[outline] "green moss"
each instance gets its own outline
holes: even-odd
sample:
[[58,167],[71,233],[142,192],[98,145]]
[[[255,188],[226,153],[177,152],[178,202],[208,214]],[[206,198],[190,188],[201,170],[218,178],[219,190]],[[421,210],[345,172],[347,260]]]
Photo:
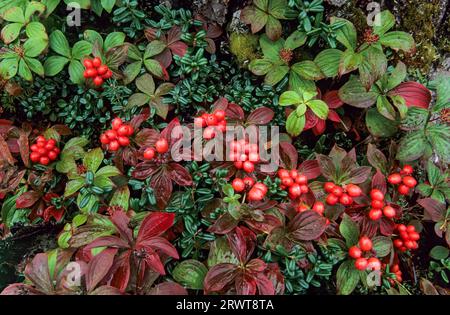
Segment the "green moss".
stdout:
[[231,33],[230,38],[230,51],[236,56],[238,61],[241,65],[248,61],[252,60],[258,57],[257,51],[258,45],[258,35],[248,34]]

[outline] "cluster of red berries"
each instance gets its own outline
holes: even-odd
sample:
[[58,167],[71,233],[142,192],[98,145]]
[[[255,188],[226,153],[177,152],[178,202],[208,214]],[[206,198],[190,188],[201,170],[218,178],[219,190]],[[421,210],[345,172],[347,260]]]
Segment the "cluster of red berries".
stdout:
[[202,128],[206,127],[203,133],[203,139],[209,140],[215,138],[218,132],[222,133],[226,131],[227,122],[226,119],[226,115],[224,110],[217,110],[211,114],[205,113],[200,116],[194,119],[194,125],[197,127]]
[[411,175],[413,172],[413,168],[409,165],[405,165],[400,172],[401,173],[393,173],[388,176],[388,182],[394,185],[399,185],[398,187],[398,191],[401,195],[405,195],[409,194],[410,189],[414,188],[417,184],[417,183],[416,179],[412,176]]
[[417,242],[420,238],[420,234],[418,233],[413,225],[409,225],[407,226],[403,224],[399,224],[396,226],[396,230],[398,233],[399,238],[395,239],[394,239],[393,243],[395,248],[399,249],[402,253],[408,250],[413,250],[418,248],[419,247]]
[[84,76],[85,79],[91,78],[93,81],[94,85],[98,87],[102,85],[104,81],[105,80],[111,78],[113,74],[112,72],[107,65],[103,64],[102,65],[102,60],[98,57],[93,58],[95,59],[84,59],[83,63],[85,67]]
[[402,273],[400,269],[398,264],[394,264],[390,266],[389,267],[389,272],[393,274],[394,278],[390,278],[389,281],[393,286],[395,283],[394,279],[395,280],[399,282],[402,282]]
[[364,270],[368,269],[372,271],[381,269],[381,263],[379,259],[375,257],[371,257],[367,258],[363,257],[364,252],[369,252],[372,250],[373,246],[371,239],[366,236],[364,236],[359,239],[358,245],[353,246],[349,248],[349,256],[355,259],[354,265],[356,269],[360,270]]
[[167,140],[164,138],[160,138],[155,144],[155,148],[150,147],[146,148],[143,154],[144,159],[148,160],[152,160],[155,157],[156,153],[163,154],[169,151],[169,144]]
[[244,139],[239,140],[230,142],[230,148],[229,159],[234,162],[234,166],[238,169],[243,169],[247,173],[252,173],[255,168],[255,163],[260,161],[260,157],[258,151],[259,149],[257,144],[252,144]]
[[368,214],[369,218],[374,221],[380,220],[383,215],[388,218],[390,219],[394,218],[397,214],[395,209],[391,206],[389,205],[385,205],[384,199],[385,195],[384,196],[383,192],[378,189],[372,189],[370,193],[371,203],[371,208]]
[[256,184],[254,179],[250,177],[244,177],[243,179],[237,178],[233,179],[232,186],[235,192],[242,192],[246,190],[249,190],[247,199],[250,201],[260,201],[264,198],[267,193],[268,189],[266,185],[264,183],[258,182],[256,182]]
[[326,203],[330,205],[335,205],[339,202],[341,204],[345,206],[350,206],[353,202],[353,197],[358,197],[363,193],[360,187],[354,184],[349,184],[341,187],[331,182],[326,182],[324,185],[324,189],[328,194],[326,198]]
[[281,180],[281,189],[287,189],[291,199],[296,199],[309,191],[308,183],[308,179],[306,175],[300,173],[295,169],[291,170],[281,169],[278,172],[278,176]]
[[61,150],[56,146],[56,141],[53,139],[45,139],[45,137],[41,135],[41,136],[37,137],[36,143],[30,146],[31,151],[30,156],[30,160],[35,163],[39,163],[43,165],[48,165],[52,161],[56,160]]
[[[324,203],[323,203],[319,201],[315,201],[315,202],[312,207],[310,207],[307,205],[303,203],[300,203],[296,208],[296,212],[300,213],[308,210],[312,210],[321,215],[322,216],[324,215],[325,207]],[[330,222],[328,218],[327,217],[326,224],[328,225]]]
[[127,147],[130,143],[129,137],[134,133],[134,128],[130,125],[122,123],[124,122],[118,117],[113,119],[112,124],[112,129],[108,130],[102,134],[101,134],[100,138],[100,142],[105,145],[108,145],[108,150],[112,152],[117,150],[121,147]]

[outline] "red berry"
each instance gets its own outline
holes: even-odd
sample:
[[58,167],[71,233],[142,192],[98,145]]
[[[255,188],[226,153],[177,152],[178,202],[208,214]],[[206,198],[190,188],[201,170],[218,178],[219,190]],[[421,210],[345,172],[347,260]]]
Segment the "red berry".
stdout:
[[362,191],[360,187],[356,185],[352,184],[350,184],[346,186],[346,190],[349,196],[354,197],[359,197],[361,195]]
[[111,141],[110,140],[106,134],[101,134],[100,138],[100,142],[103,144],[107,144]]
[[56,153],[59,154],[60,153],[60,149],[57,147],[56,147],[52,150]]
[[260,190],[264,193],[264,195],[268,192],[268,188],[267,187],[264,183],[258,182],[259,183],[255,183],[253,187]]
[[418,241],[420,239],[420,235],[419,233],[414,231],[414,232],[409,233],[409,238],[413,241]]
[[356,259],[354,264],[356,269],[361,270],[365,270],[367,268],[368,262],[366,258],[361,257],[361,258]]
[[283,179],[282,177],[281,184],[287,187],[289,187],[295,182],[291,179],[293,178],[288,177],[284,177]]
[[317,200],[314,204],[312,209],[318,213],[323,214],[325,210],[325,206],[322,202],[318,201]]
[[413,173],[413,169],[412,166],[408,165],[404,165],[402,169],[402,172],[407,175],[411,175]]
[[203,138],[207,140],[209,140],[213,139],[216,135],[215,128],[212,126],[210,126],[206,128],[205,129],[203,132]]
[[384,206],[384,202],[382,201],[376,200],[372,200],[371,203],[371,207],[376,209],[380,209]]
[[398,191],[400,195],[405,195],[409,194],[409,189],[411,189],[407,186],[403,184],[402,184],[398,186]]
[[47,154],[47,150],[44,148],[39,148],[37,152],[42,156],[45,156]]
[[107,73],[109,69],[106,65],[100,65],[97,69],[98,74],[102,76],[103,75]]
[[46,143],[45,139],[44,141],[38,141],[36,144],[38,148],[44,148],[46,144]]
[[395,217],[396,216],[396,212],[394,208],[388,205],[383,208],[383,213],[385,217],[386,215],[386,217],[391,219]]
[[118,141],[117,140],[113,140],[109,143],[108,147],[110,151],[117,151],[119,149],[120,145]]
[[304,174],[299,174],[295,179],[296,183],[297,183],[301,185],[306,185],[308,182],[308,180],[307,176],[303,175]]
[[33,152],[37,152],[39,148],[36,144],[34,144],[30,146],[31,151]]
[[50,159],[48,157],[44,156],[42,156],[41,158],[40,156],[39,163],[43,165],[48,165],[50,163]]
[[96,76],[93,81],[95,86],[99,87],[100,86],[103,84],[103,78],[99,76]]
[[93,68],[93,62],[89,59],[84,59],[83,64],[87,70],[88,69]]
[[329,194],[326,199],[326,203],[330,205],[334,205],[338,202],[339,198],[340,197],[338,197],[333,194]]
[[390,267],[390,272],[395,273],[399,272],[400,269],[399,268],[398,264],[395,264]]
[[232,183],[232,185],[233,189],[237,192],[241,192],[245,190],[245,184],[243,180],[239,178],[235,178]]
[[129,145],[130,143],[130,141],[128,137],[123,136],[119,136],[118,139],[119,144],[124,147]]
[[400,248],[404,245],[402,240],[400,239],[396,239],[393,241],[394,247],[399,248]]
[[117,117],[113,119],[111,124],[112,124],[113,131],[114,130],[118,130],[123,124],[123,122],[121,118]]
[[408,225],[406,229],[407,232],[410,233],[411,233],[416,231],[415,226],[411,225]]
[[55,147],[57,143],[55,139],[50,139],[46,142],[49,144],[53,146],[54,147]]
[[326,182],[324,185],[324,190],[329,193],[331,193],[335,186],[335,184],[331,182]]
[[303,204],[301,204],[296,207],[296,211],[300,213],[305,211],[309,210],[308,206],[302,203]]
[[247,188],[248,188],[252,187],[255,183],[254,179],[250,177],[244,177],[243,180],[244,183]]
[[248,161],[244,161],[246,162],[243,162],[243,170],[248,173],[249,173],[253,172],[255,167],[254,166],[253,162]]
[[379,220],[382,216],[382,214],[383,214],[381,209],[374,209],[372,208],[369,212],[369,214],[368,215],[371,220],[375,221]]
[[280,169],[279,171],[278,169],[278,176],[281,180],[282,179],[286,177],[290,177],[290,175],[289,171],[284,169]]
[[401,238],[405,241],[408,240],[409,240],[409,236],[408,232],[404,231],[403,231],[399,233]]
[[198,117],[194,118],[194,125],[199,128],[207,127],[206,126],[206,121],[201,117]]
[[169,147],[168,141],[164,138],[160,138],[156,143],[155,146],[156,150],[158,153],[163,154],[167,152]]
[[236,161],[235,160],[234,165],[237,169],[242,169],[243,167],[243,162],[241,161]]
[[128,129],[127,125],[122,124],[117,130],[117,134],[120,136],[127,136],[128,134]]
[[353,246],[349,248],[349,256],[352,258],[356,259],[361,257],[362,255],[362,253],[361,248],[360,250],[357,246]]
[[399,232],[405,232],[407,229],[405,225],[403,224],[398,224],[400,225],[396,225],[398,226],[396,227]]
[[384,199],[384,194],[378,189],[372,189],[370,193],[370,196],[372,200],[376,200],[383,201]]
[[392,184],[396,185],[401,183],[402,179],[401,175],[398,173],[394,173],[388,176],[388,182]]
[[126,130],[127,132],[126,136],[130,136],[133,135],[134,131],[134,128],[130,125],[124,125],[126,126]]
[[336,186],[332,189],[331,193],[338,197],[342,196],[343,192],[343,189],[341,187],[337,186]]
[[40,154],[36,152],[32,152],[30,155],[30,159],[31,161],[36,163],[37,162],[38,162],[40,158]]
[[406,248],[409,249],[414,249],[415,247],[415,242],[411,240],[406,241],[404,243]]
[[54,148],[54,144],[53,146],[52,144],[47,142],[47,143],[44,148],[48,151],[52,150]]
[[360,238],[359,242],[359,246],[362,251],[369,251],[371,250],[373,245],[371,239],[366,236],[364,236]]
[[145,149],[145,150],[143,155],[144,159],[150,160],[154,158],[155,154],[155,150],[152,148],[149,148]]
[[115,140],[117,138],[118,134],[115,130],[109,130],[105,132],[105,135],[111,140]]
[[293,184],[293,185],[289,187],[289,195],[294,199],[300,196],[301,194],[301,190],[300,185],[297,184]]
[[309,189],[307,185],[300,185],[301,194],[302,193],[306,193],[310,190]]
[[[289,176],[293,179],[295,180],[297,177],[299,175],[297,170],[295,169],[293,169],[289,171]],[[300,183],[298,184],[303,184],[301,183]]]
[[102,65],[102,61],[99,57],[95,57],[92,61],[93,66],[96,68],[100,67]]
[[254,187],[249,191],[248,196],[248,200],[253,201],[259,201],[263,199],[265,195],[263,191]]
[[52,161],[56,160],[58,156],[58,154],[54,151],[49,151],[48,154],[48,158]]
[[381,263],[379,259],[375,257],[372,257],[368,259],[368,263],[367,268],[368,268],[373,271],[382,269],[381,268]]
[[218,122],[216,116],[212,115],[214,114],[209,114],[206,119],[206,124],[209,126],[213,126],[217,125]]
[[417,184],[417,183],[416,179],[411,176],[405,176],[402,181],[403,181],[403,182],[406,186],[410,188],[414,188]]
[[214,113],[214,115],[217,120],[217,121],[221,121],[225,119],[225,111],[221,110],[216,110]]
[[97,77],[98,73],[96,69],[92,68],[85,70],[85,77],[89,78],[93,78]]
[[347,206],[352,204],[353,203],[353,199],[347,194],[345,193],[340,197],[339,201],[342,205]]

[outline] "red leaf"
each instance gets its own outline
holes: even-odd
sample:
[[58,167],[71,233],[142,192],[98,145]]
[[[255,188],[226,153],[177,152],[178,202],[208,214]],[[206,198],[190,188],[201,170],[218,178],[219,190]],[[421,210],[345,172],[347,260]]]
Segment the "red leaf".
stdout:
[[176,141],[179,139],[172,139],[171,134],[172,136],[172,130],[176,127],[180,126],[180,122],[179,122],[178,118],[174,118],[166,127],[161,133],[160,136],[161,138],[165,138],[168,142],[169,143],[169,147]]
[[179,259],[179,256],[175,247],[166,239],[162,237],[153,237],[149,239],[144,241],[139,242],[139,246],[150,247],[155,251],[159,251],[173,258],[178,259]]
[[389,92],[389,95],[398,95],[402,96],[405,100],[407,106],[415,106],[420,107],[426,109],[429,107],[431,100],[431,93],[426,87],[419,83],[410,81],[412,82],[406,82],[402,83],[395,88]]
[[170,49],[173,54],[182,57],[186,54],[188,47],[186,44],[180,41],[174,43],[169,46]]
[[171,64],[173,60],[172,55],[172,54],[169,48],[167,46],[161,53],[154,57],[155,60],[159,61],[163,68],[168,68]]
[[338,90],[332,90],[327,92],[326,92],[322,99],[328,106],[329,108],[334,109],[338,108],[344,105],[344,103],[339,97]]
[[255,273],[263,272],[265,270],[267,266],[265,262],[260,259],[252,259],[246,264],[246,268],[250,270]]
[[250,125],[263,125],[267,124],[272,120],[274,116],[274,112],[270,109],[266,107],[261,107],[250,113],[250,114],[247,118],[247,124]]
[[139,244],[150,239],[154,237],[159,236],[169,229],[173,225],[175,217],[175,213],[159,212],[153,212],[148,214],[142,222],[141,226],[140,226],[136,242]]
[[153,175],[158,171],[160,170],[160,166],[151,161],[146,161],[136,165],[135,169],[133,170],[132,175],[135,178],[140,180],[144,180]]
[[446,207],[444,203],[441,203],[436,200],[432,198],[423,198],[425,199],[421,199],[417,200],[417,203],[424,208],[425,215],[424,218],[426,220],[431,220],[435,222],[437,222],[443,219],[445,214]]
[[46,294],[52,294],[54,291],[53,281],[51,279],[49,271],[48,261],[48,257],[46,253],[38,253],[33,259],[26,267],[24,272],[27,279],[28,279],[32,282],[36,289]]
[[112,223],[113,222],[122,238],[130,244],[132,244],[133,240],[132,230],[129,228],[129,224],[130,220],[126,214],[122,211],[116,211],[112,214],[111,219]]
[[392,220],[385,217],[382,217],[380,221],[380,233],[386,236],[390,236],[389,237],[393,234],[395,228],[395,224]]
[[235,219],[227,212],[222,215],[215,221],[213,225],[208,228],[208,231],[215,234],[222,234],[220,235],[226,234],[230,232],[238,225],[239,221]]
[[6,162],[11,165],[15,164],[15,160],[11,154],[8,145],[3,137],[4,136],[0,136],[0,165],[1,165],[5,162]]
[[23,162],[26,167],[29,167],[30,165],[29,154],[30,156],[29,147],[28,136],[25,132],[21,131],[20,132],[20,133],[18,141],[19,148],[21,157]]
[[386,195],[387,189],[386,180],[384,175],[383,175],[379,169],[378,168],[375,174],[372,179],[372,184],[371,188],[374,189],[378,189],[382,191],[384,195],[385,193]]
[[154,194],[156,198],[158,209],[164,209],[168,202],[172,194],[173,186],[172,181],[166,172],[162,171],[162,172],[158,173],[152,177],[152,180],[150,184],[151,188],[154,190]]
[[298,158],[298,153],[296,149],[291,143],[287,142],[280,142],[280,156],[282,164],[285,168],[289,169],[293,169],[297,168]]
[[264,274],[259,272],[256,276],[256,282],[258,290],[259,295],[274,295],[275,293],[274,285],[272,281]]
[[223,97],[220,97],[211,107],[213,112],[218,110],[222,110],[226,111],[227,108],[229,103],[227,99]]
[[317,136],[323,134],[326,128],[326,124],[325,120],[319,119],[318,118],[316,125],[312,128],[313,133]]
[[247,262],[254,250],[255,246],[256,237],[254,233],[247,228],[243,227],[236,227],[232,232],[227,235],[228,242],[232,251],[240,261],[244,263]]
[[233,120],[237,120],[241,121],[244,120],[245,115],[243,109],[238,105],[234,103],[229,103],[226,110],[226,115],[229,119]]
[[25,291],[27,295],[42,295],[43,293],[37,290],[31,286],[20,283],[15,283],[7,286],[1,293],[1,295],[23,295]]
[[329,110],[328,115],[328,119],[332,121],[337,123],[341,122],[341,119],[339,115],[333,110]]
[[[264,273],[264,274],[272,283],[274,292],[273,293],[273,294],[282,295],[284,294],[285,285],[284,284],[284,279],[283,275],[280,270],[278,263],[269,263]],[[264,294],[266,288],[268,293],[270,291],[270,287],[266,285],[262,288],[261,289],[261,285],[258,284],[258,290],[260,294]],[[257,281],[259,280],[259,276],[258,274]]]
[[314,127],[318,122],[319,118],[309,109],[306,110],[305,116],[306,120],[305,125],[303,130],[308,130]]
[[298,171],[305,175],[308,179],[309,180],[314,179],[321,175],[321,171],[317,160],[307,160],[303,162],[302,162],[298,168]]
[[[166,273],[164,269],[164,266],[158,254],[154,252],[152,253],[147,250],[147,254],[145,258],[144,257],[144,261],[147,267],[161,275],[165,275]],[[145,274],[144,270],[141,270],[142,274],[141,272],[142,278]]]
[[191,186],[193,182],[192,183],[192,178],[190,174],[184,167],[177,163],[170,163],[169,166],[170,168],[169,173],[169,177],[176,183],[181,186]]
[[188,295],[188,293],[186,289],[177,283],[173,282],[164,282],[157,285],[153,288],[150,290],[148,294],[153,295]]
[[114,248],[107,248],[92,258],[88,265],[88,272],[86,275],[86,287],[87,291],[92,291],[98,284],[106,275],[109,271],[113,264],[114,258],[118,250]]
[[256,293],[256,282],[254,278],[248,274],[246,273],[242,273],[238,274],[235,280],[235,284],[236,292],[237,295],[255,295]]
[[58,222],[61,220],[65,212],[64,208],[60,208],[58,209],[54,206],[49,206],[44,210],[43,217],[45,222],[49,222],[51,218],[53,218]]
[[145,128],[140,131],[136,134],[135,140],[138,145],[142,147],[147,147],[154,146],[155,144],[158,140],[160,136],[158,132],[153,129]]
[[92,242],[83,248],[87,251],[88,251],[94,248],[102,247],[123,248],[129,248],[129,244],[123,240],[115,236],[103,236],[96,239]]
[[110,284],[118,289],[123,292],[126,288],[128,284],[130,277],[131,270],[130,265],[130,261],[131,251],[129,250],[123,253],[116,259],[112,268],[114,274]]
[[41,193],[34,191],[28,191],[20,195],[16,200],[16,208],[22,209],[24,208],[28,208],[30,207],[38,201],[41,196]]
[[208,272],[204,280],[204,287],[206,292],[211,292],[218,291],[222,290],[225,286],[229,285],[236,277],[237,273],[237,266],[233,264],[229,263],[221,263],[212,267]]
[[327,219],[321,215],[312,210],[308,210],[298,214],[289,222],[288,227],[291,237],[296,240],[301,241],[307,241],[314,240],[320,237],[326,229],[327,225],[326,223]]
[[122,295],[122,292],[118,289],[114,287],[106,285],[103,285],[94,290],[95,291],[90,292],[90,295]]

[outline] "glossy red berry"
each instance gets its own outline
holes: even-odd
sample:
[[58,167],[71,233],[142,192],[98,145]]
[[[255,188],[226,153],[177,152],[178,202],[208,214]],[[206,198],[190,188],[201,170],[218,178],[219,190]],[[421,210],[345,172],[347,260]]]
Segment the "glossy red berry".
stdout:
[[99,75],[103,75],[107,73],[109,69],[106,65],[100,65],[97,69],[97,71]]
[[359,243],[359,248],[363,251],[370,251],[372,248],[373,244],[371,240],[371,239],[366,236],[364,236],[360,238]]
[[50,163],[50,159],[49,158],[45,156],[41,156],[39,160],[39,163],[43,165],[48,165]]
[[237,169],[242,169],[243,167],[243,162],[241,161],[236,161],[235,160],[234,165]]
[[343,189],[341,187],[337,186],[336,186],[332,189],[331,193],[338,197],[342,196],[343,192]]
[[103,144],[107,144],[111,141],[110,140],[106,134],[101,134],[100,137],[100,142]]
[[371,220],[376,221],[380,219],[381,219],[383,213],[381,209],[377,209],[371,208],[368,215]]
[[214,115],[217,121],[221,121],[225,119],[225,111],[223,110],[216,110],[214,113]]
[[377,271],[381,269],[381,263],[379,259],[375,257],[372,257],[368,259],[368,263],[367,268],[373,271],[377,270]]
[[400,195],[405,195],[409,194],[409,192],[410,188],[407,186],[403,184],[402,184],[398,186],[398,191]]
[[203,137],[205,140],[209,140],[213,139],[216,135],[216,132],[214,127],[212,126],[208,126],[208,127],[204,129],[203,133]]
[[111,140],[115,140],[117,138],[118,134],[115,130],[109,130],[105,132],[105,135]]
[[279,171],[278,169],[278,177],[282,179],[282,178],[289,177],[290,177],[289,171],[284,169],[280,169]]
[[402,240],[400,239],[396,239],[393,241],[394,247],[399,248],[400,248],[404,245]]
[[99,76],[96,76],[93,81],[95,86],[99,87],[100,86],[103,84],[103,78]]
[[264,183],[258,182],[259,183],[255,183],[253,187],[254,188],[261,190],[264,194],[264,195],[268,192],[268,188],[267,187]]
[[109,143],[108,147],[110,151],[117,151],[119,149],[120,145],[118,141],[117,140],[113,140]]
[[402,178],[400,174],[398,173],[394,173],[388,176],[388,182],[395,185],[400,184],[402,182]]
[[283,179],[282,177],[281,184],[287,187],[291,187],[289,186],[293,185],[294,182],[292,178],[288,177],[284,177]]
[[93,66],[97,68],[101,66],[102,65],[102,61],[99,57],[95,57],[92,61]]
[[250,177],[244,177],[243,180],[244,183],[247,188],[248,188],[252,187],[255,183],[254,179]]
[[263,191],[254,187],[249,191],[248,195],[248,199],[251,201],[261,201],[264,197],[265,195]]
[[54,151],[49,151],[47,157],[48,155],[48,158],[52,161],[56,160],[58,156],[58,154]]
[[402,172],[407,175],[411,175],[413,172],[413,167],[410,165],[404,165],[402,169]]
[[353,199],[347,194],[345,193],[340,197],[339,201],[342,205],[347,206],[352,204],[353,203]]
[[121,147],[122,146],[128,146],[130,143],[130,141],[128,137],[124,136],[119,136],[118,139],[117,139]]
[[407,187],[411,188],[414,188],[417,184],[417,183],[416,179],[411,176],[406,176],[402,179],[403,185],[404,183]]
[[102,78],[106,80],[107,79],[111,78],[113,76],[113,72],[109,69],[108,70],[104,75],[103,73]]
[[83,64],[87,70],[88,69],[93,68],[93,65],[92,60],[88,59],[84,59],[83,62]]
[[116,130],[118,130],[123,124],[123,122],[121,118],[117,117],[113,119],[111,124],[113,129]]
[[329,194],[326,199],[326,203],[329,205],[334,205],[339,201],[339,197],[337,197],[337,196],[333,194]]
[[36,152],[32,152],[30,155],[30,159],[31,161],[36,163],[37,162],[38,162],[40,158],[40,154]]
[[307,193],[309,191],[309,187],[306,185],[300,185],[300,189],[302,194]]
[[145,149],[145,150],[143,155],[144,159],[150,160],[154,158],[155,154],[155,150],[152,148],[149,148]]
[[394,208],[393,207],[388,205],[383,208],[383,212],[384,216],[391,219],[395,217],[396,216],[396,212]]
[[359,197],[362,193],[362,191],[360,187],[356,185],[352,184],[350,184],[346,186],[346,190],[349,196],[352,197]]
[[349,248],[349,256],[352,258],[356,259],[361,257],[362,256],[362,252],[361,249],[356,246],[353,246]]
[[245,172],[250,173],[254,171],[255,167],[253,162],[249,161],[245,161],[244,163],[243,161],[243,167],[242,167]]
[[235,178],[232,183],[232,188],[233,186],[234,191],[239,192],[241,192],[245,190],[245,184],[243,180],[239,178]]
[[312,209],[318,213],[323,214],[325,210],[325,206],[322,202],[318,201],[317,200],[314,204]]
[[374,200],[372,200],[371,203],[371,207],[377,209],[381,209],[384,205],[384,201]]
[[155,146],[156,150],[158,153],[163,154],[167,152],[169,147],[168,142],[165,138],[161,138],[156,142]]
[[370,193],[370,196],[372,200],[376,200],[383,201],[384,199],[384,195],[382,191],[378,189],[372,189]]
[[301,194],[301,190],[300,185],[297,184],[293,184],[293,185],[289,187],[289,195],[294,199],[300,196]]
[[209,126],[213,126],[217,125],[218,122],[216,116],[212,114],[209,114],[206,119],[206,124]]
[[[297,170],[295,169],[293,169],[289,171],[289,175],[293,180],[297,180],[296,179],[299,174]],[[300,182],[299,184],[301,184]]]
[[307,176],[303,175],[304,174],[299,174],[299,175],[295,177],[296,184],[297,183],[301,185],[306,185],[308,183],[308,179]]
[[335,186],[335,184],[331,182],[326,182],[324,185],[324,190],[329,193],[331,193]]
[[194,123],[195,127],[200,128],[206,127],[206,121],[201,117],[198,117],[194,118]]
[[361,258],[356,259],[354,263],[356,269],[361,270],[365,270],[367,268],[368,262],[366,258],[361,257]]

